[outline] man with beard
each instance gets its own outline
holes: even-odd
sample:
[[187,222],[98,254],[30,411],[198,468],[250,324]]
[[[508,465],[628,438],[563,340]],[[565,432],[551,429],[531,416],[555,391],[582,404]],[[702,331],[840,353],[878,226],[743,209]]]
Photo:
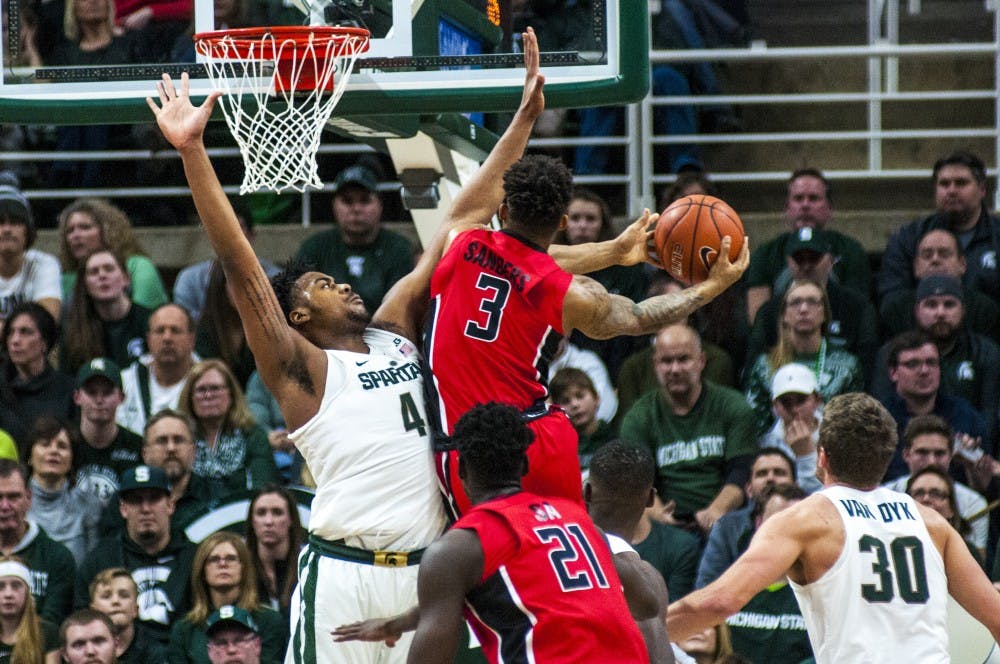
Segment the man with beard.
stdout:
[[997,265],[997,252],[1000,241],[1000,220],[988,213],[985,203],[986,193],[986,170],[982,159],[970,152],[958,151],[938,160],[933,168],[936,212],[928,217],[910,223],[897,230],[889,239],[882,259],[878,288],[880,298],[902,289],[913,288],[915,283],[912,267],[919,240],[931,229],[948,229],[958,237],[964,251],[967,267],[963,282],[967,285],[980,290],[996,299],[1000,299],[1000,272]]
[[721,516],[741,506],[744,501],[744,486],[749,479],[750,463],[756,449],[753,412],[740,392],[702,380],[701,375],[705,362],[698,334],[693,328],[682,324],[664,328],[657,334],[654,344],[653,363],[661,389],[647,393],[637,401],[625,416],[621,428],[621,438],[630,443],[647,447],[657,460],[657,493],[666,505],[664,513],[668,522],[694,530],[704,536]]
[[[912,265],[913,275],[916,281],[912,287],[886,294],[882,299],[879,310],[883,338],[889,338],[915,326],[914,307],[916,303],[915,286],[924,278],[933,275],[947,275],[962,280],[966,272],[967,262],[958,239],[954,233],[945,229],[934,229],[929,231],[920,239]],[[965,324],[971,330],[987,336],[1000,344],[1000,327],[995,322],[1000,319],[1000,304],[989,296],[981,291],[963,284],[962,297]]]
[[177,304],[165,304],[155,310],[150,317],[146,341],[149,354],[132,363],[121,373],[125,399],[117,413],[118,424],[138,434],[143,432],[148,418],[164,408],[176,408],[187,374],[198,358],[194,353],[195,343],[195,324],[187,310]]
[[119,534],[102,539],[83,561],[76,578],[76,605],[80,608],[89,604],[89,585],[99,572],[110,567],[123,567],[129,570],[139,589],[139,619],[157,639],[166,644],[172,622],[189,608],[189,581],[195,547],[183,535],[172,531],[171,520],[174,510],[170,486],[163,469],[140,465],[123,473],[119,495],[119,508],[126,525]]
[[[991,441],[985,441],[986,424],[982,415],[966,400],[941,390],[941,368],[938,348],[930,337],[918,330],[912,330],[899,335],[890,342],[887,361],[889,378],[895,387],[894,391],[880,400],[898,424],[898,440],[904,440],[905,427],[914,416],[933,414],[943,418],[955,432],[982,441],[985,448],[992,453]],[[898,446],[885,474],[884,481],[896,479],[908,471],[902,456],[902,448]]]
[[[921,280],[917,288],[914,315],[917,329],[927,334],[937,347],[940,359],[941,390],[966,400],[987,417],[987,441],[995,440],[996,424],[996,406],[1000,397],[1000,347],[987,337],[970,330],[965,323],[964,291],[958,278],[942,275],[931,275]],[[888,379],[887,362],[889,343],[880,350],[871,392],[879,399],[892,393],[892,386]]]
[[[147,465],[163,469],[171,486],[171,499],[174,504],[174,513],[171,521],[172,529],[180,532],[198,517],[215,507],[224,496],[220,485],[192,471],[197,450],[194,441],[194,425],[187,417],[177,411],[164,409],[151,417],[146,425],[142,447],[142,461]],[[118,532],[124,525],[118,506],[118,500],[111,500],[103,515],[100,526],[102,535],[107,536]]]

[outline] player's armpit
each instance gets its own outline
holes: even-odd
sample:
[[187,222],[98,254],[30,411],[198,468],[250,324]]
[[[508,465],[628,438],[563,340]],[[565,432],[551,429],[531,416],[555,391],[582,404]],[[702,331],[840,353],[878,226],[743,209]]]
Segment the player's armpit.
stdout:
[[476,535],[469,530],[457,529],[448,532],[429,547],[422,558],[418,576],[418,591],[419,617],[414,638],[410,648],[408,662],[424,664],[453,664],[464,623],[462,612],[465,596],[477,583],[482,573],[483,563],[483,552]]

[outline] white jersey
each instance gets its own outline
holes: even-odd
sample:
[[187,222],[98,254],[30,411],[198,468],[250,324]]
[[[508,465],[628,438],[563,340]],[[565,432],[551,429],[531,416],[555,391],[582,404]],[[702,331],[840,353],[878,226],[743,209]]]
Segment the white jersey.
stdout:
[[446,518],[433,466],[430,437],[424,402],[423,382],[417,349],[411,342],[391,332],[368,328],[363,335],[371,353],[327,350],[327,380],[320,409],[307,423],[288,435],[302,454],[318,486],[311,508],[309,531],[326,540],[344,539],[347,545],[370,550],[408,551],[425,547],[444,531]]
[[918,662],[924,664],[950,661],[946,620],[948,592],[944,564],[911,497],[884,488],[862,491],[840,486],[831,486],[818,493],[833,502],[841,518],[845,534],[844,549],[835,564],[820,579],[804,586],[791,582],[805,621],[817,663]]
[[38,301],[44,299],[62,300],[61,271],[58,259],[53,255],[34,249],[28,249],[25,253],[21,269],[10,278],[0,278],[0,320],[5,319],[14,307],[25,301]]

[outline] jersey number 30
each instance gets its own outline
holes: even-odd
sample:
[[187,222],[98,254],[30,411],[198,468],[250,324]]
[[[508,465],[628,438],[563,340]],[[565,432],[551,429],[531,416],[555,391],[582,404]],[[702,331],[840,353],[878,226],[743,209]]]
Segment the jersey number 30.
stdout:
[[[863,553],[872,553],[875,558],[872,563],[872,572],[876,575],[875,583],[861,585],[861,593],[864,599],[871,603],[880,603],[889,602],[894,598],[897,588],[899,597],[907,604],[922,604],[928,601],[929,595],[923,546],[919,538],[911,536],[899,537],[892,540],[887,549],[885,542],[870,535],[864,535],[859,540],[859,550]],[[892,560],[891,568],[889,562],[890,555]]]
[[580,526],[574,522],[564,526],[558,525],[536,528],[534,532],[543,544],[552,544],[548,556],[561,588],[565,592],[588,589],[596,587],[606,588],[610,585],[590,544]]

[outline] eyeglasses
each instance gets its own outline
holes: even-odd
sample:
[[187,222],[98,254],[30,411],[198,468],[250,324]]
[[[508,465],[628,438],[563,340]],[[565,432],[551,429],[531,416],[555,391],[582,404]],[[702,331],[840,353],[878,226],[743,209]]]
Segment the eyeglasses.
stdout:
[[194,388],[194,393],[198,395],[207,395],[219,393],[224,391],[228,391],[228,386],[224,384],[211,384],[209,385],[201,385]]
[[231,646],[241,647],[250,645],[258,638],[258,634],[250,633],[243,636],[230,639],[213,638],[208,640],[208,648],[219,650],[227,649]]
[[932,369],[939,367],[939,360],[935,358],[930,358],[926,359],[913,359],[897,363],[901,366],[909,370],[914,370],[919,369],[922,365]]
[[815,297],[796,297],[788,300],[787,303],[788,308],[797,308],[805,305],[811,308],[817,308],[823,305],[823,300]]
[[207,564],[218,565],[224,563],[228,566],[239,564],[240,562],[239,556],[234,554],[228,555],[211,555],[206,560]]
[[937,489],[916,489],[911,491],[910,495],[915,499],[922,499],[928,497],[937,500],[947,500],[951,497],[950,493]]

